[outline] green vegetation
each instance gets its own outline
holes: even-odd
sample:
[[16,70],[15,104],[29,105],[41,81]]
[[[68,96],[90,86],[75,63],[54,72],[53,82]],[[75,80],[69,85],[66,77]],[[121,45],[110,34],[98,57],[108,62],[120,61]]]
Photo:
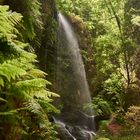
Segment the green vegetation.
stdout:
[[[134,1],[130,0],[89,0],[79,0],[75,1],[71,0],[59,0],[59,9],[69,17],[71,21],[74,25],[75,30],[80,37],[85,39],[86,45],[81,41],[80,44],[82,44],[83,58],[84,59],[87,72],[87,75],[92,93],[93,98],[92,102],[85,106],[93,109],[97,115],[102,116],[102,118],[111,118],[110,123],[105,125],[107,126],[113,124],[112,119],[115,120],[116,124],[121,124],[122,127],[127,130],[127,134],[129,133],[131,134],[127,128],[128,123],[130,128],[135,126],[135,130],[137,129],[135,125],[140,123],[133,121],[127,120],[126,117],[127,116],[131,117],[132,113],[129,112],[129,107],[135,105],[136,107],[140,105],[139,96],[140,88],[139,90],[140,77],[138,73],[140,72],[139,55],[139,32],[140,26],[139,21],[140,11],[140,2],[137,0]],[[116,137],[111,137],[111,134],[108,134],[108,132],[113,130],[104,129],[101,126],[99,131],[103,130],[105,135],[99,133],[99,136],[103,137],[106,135],[109,135],[105,138],[109,138],[112,140],[131,139],[136,139],[136,136],[140,133],[135,133],[127,137],[127,135],[123,136],[120,131],[120,136]],[[83,23],[83,26],[79,25]],[[75,21],[77,18],[77,23]],[[79,20],[83,22],[78,22]],[[81,32],[82,29],[83,35]],[[84,34],[88,33],[88,35]]]
[[[25,35],[19,32],[21,28],[27,28],[26,26],[30,29],[35,27],[31,24],[33,21],[39,24],[35,19],[36,15],[35,15],[34,19],[30,20],[31,17],[25,17],[20,14],[16,12],[9,11],[9,6],[0,6],[0,94],[0,107],[1,105],[0,112],[0,133],[1,139],[18,139],[16,138],[25,139],[45,139],[56,140],[56,132],[54,129],[54,127],[49,120],[49,113],[54,112],[58,112],[58,110],[50,103],[54,100],[50,99],[53,97],[60,97],[54,93],[49,91],[46,87],[46,85],[51,85],[51,83],[46,80],[45,81],[46,73],[40,70],[36,66],[37,61],[36,59],[37,57],[31,49],[30,43],[25,43],[24,40]],[[34,7],[34,5],[30,5],[31,10],[31,14],[38,12],[38,8]],[[26,21],[25,18],[32,22],[25,26]],[[31,34],[31,30],[27,30],[27,34]],[[32,35],[36,33],[32,30]]]
[[[56,0],[49,0],[45,1],[37,0],[0,0],[0,139],[12,140],[16,139],[35,140],[58,140],[55,125],[50,121],[53,113],[59,113],[59,110],[53,106],[53,102],[59,95],[50,91],[57,91],[55,74],[57,70],[56,66],[57,36],[57,10],[62,12],[72,24],[77,35],[81,48],[81,52],[85,65],[87,77],[91,92],[92,98],[92,102],[84,106],[85,109],[89,108],[95,111],[96,115],[103,119],[98,123],[99,125],[99,129],[95,138],[98,140],[135,140],[139,138],[140,134],[140,94],[140,43],[140,1],[138,0]],[[59,101],[54,103],[58,106],[62,106]],[[64,99],[69,103],[67,97]],[[47,78],[46,72],[49,74]],[[114,130],[114,126],[118,128]]]

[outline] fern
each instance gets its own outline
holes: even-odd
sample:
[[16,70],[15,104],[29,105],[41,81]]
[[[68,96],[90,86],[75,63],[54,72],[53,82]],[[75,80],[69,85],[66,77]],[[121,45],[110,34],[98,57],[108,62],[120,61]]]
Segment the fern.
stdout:
[[0,86],[4,86],[4,81],[2,77],[0,77]]
[[41,78],[45,78],[46,75],[48,75],[44,72],[38,69],[31,69],[28,73],[35,78],[36,77]]
[[[24,15],[24,19],[23,17],[24,22],[24,26],[28,32],[26,32],[26,36],[25,36],[26,38],[24,39],[30,39],[32,40],[35,36],[36,35],[35,32],[35,27],[37,27],[42,28],[43,22],[42,24],[40,9],[41,9],[41,5],[38,0],[24,0],[24,2],[20,2],[25,6],[23,7],[26,7],[22,14]],[[26,12],[27,11],[29,12]]]
[[56,106],[55,108],[51,103],[47,102],[45,101],[47,100],[37,99],[38,103],[39,102],[43,109],[44,109],[48,112],[54,112],[52,113],[56,112],[54,113],[60,113],[60,112],[57,108],[56,110]]
[[[27,109],[25,108],[17,108],[19,109],[15,109],[5,112],[0,112],[0,117],[1,115],[8,116],[6,115],[10,116],[8,115],[13,115],[18,113],[18,111],[25,110]],[[7,100],[2,100],[5,101]]]
[[9,9],[9,6],[0,6],[0,36],[1,40],[3,38],[7,40],[8,41],[12,39],[13,38],[17,37],[18,36],[14,33],[18,33],[18,31],[15,27],[15,25],[19,24],[19,23],[21,20],[22,16],[20,14],[13,12],[15,13],[10,13],[6,11]]
[[8,101],[0,97],[0,102],[6,102]]
[[54,97],[59,97],[59,95],[55,93],[51,92],[46,89],[41,89],[43,90],[40,90],[36,92],[34,92],[34,96],[37,98],[46,99],[49,101],[51,101],[53,100],[49,98]]
[[2,63],[4,64],[0,65],[0,76],[2,76],[6,78],[10,83],[11,79],[14,79],[14,81],[16,77],[21,76],[26,74],[26,71],[18,67],[7,63]]
[[[42,138],[52,139],[51,133],[53,136],[55,133],[53,126],[49,121],[48,116],[48,112],[59,112],[51,103],[52,101],[52,97],[60,97],[56,93],[50,92],[46,87],[47,85],[51,85],[51,83],[44,79],[47,74],[36,68],[35,63],[37,62],[36,55],[32,52],[27,51],[30,46],[28,43],[23,42],[17,38],[20,34],[16,26],[22,26],[21,23],[22,15],[15,12],[8,11],[10,7],[6,6],[0,6],[0,102],[3,104],[0,104],[1,108],[0,109],[0,121],[0,125],[4,125],[3,130],[5,129],[5,123],[9,125],[9,130],[7,136],[0,129],[0,135],[4,137],[8,136],[8,138],[16,139],[16,137],[20,132],[20,136],[25,135],[27,136],[27,139],[33,137],[33,135],[38,135],[39,139]],[[40,6],[36,0],[32,1],[26,0],[33,5],[28,5],[28,9],[33,8],[29,14],[34,14],[37,18],[40,14],[35,12]],[[34,117],[36,120],[35,122],[30,118]],[[33,7],[34,3],[38,7]],[[32,129],[31,123],[34,127]],[[19,129],[19,131],[16,130]]]
[[95,111],[96,115],[110,115],[112,111],[112,109],[109,103],[106,101],[99,95],[99,96],[93,98],[92,102],[85,105],[84,109],[85,107],[85,109],[89,108]]

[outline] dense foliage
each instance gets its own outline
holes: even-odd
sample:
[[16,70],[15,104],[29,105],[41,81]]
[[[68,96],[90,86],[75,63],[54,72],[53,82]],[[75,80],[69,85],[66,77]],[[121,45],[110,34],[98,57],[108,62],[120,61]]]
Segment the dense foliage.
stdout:
[[[54,93],[49,91],[46,87],[46,85],[51,85],[51,83],[46,80],[46,73],[40,70],[35,66],[37,62],[36,57],[33,50],[29,44],[24,42],[25,34],[34,34],[33,28],[34,22],[40,24],[36,18],[39,14],[39,8],[34,7],[34,1],[33,4],[29,4],[30,0],[24,3],[29,5],[30,10],[29,17],[25,16],[15,12],[10,11],[9,6],[0,6],[0,94],[0,128],[1,126],[0,133],[0,139],[38,139],[36,140],[43,139],[56,139],[56,133],[53,126],[49,120],[49,112],[59,112],[51,103],[52,101],[51,97],[58,97],[58,95]],[[27,30],[27,33],[25,31],[19,32],[21,28],[28,28],[33,30]],[[30,25],[29,25],[24,25],[29,23],[24,19],[26,18],[30,21]],[[30,16],[34,15],[35,17]]]
[[[93,97],[93,102],[85,106],[89,107],[95,110],[95,113],[105,118],[109,116],[113,116],[119,123],[120,119],[125,125],[125,119],[123,116],[129,108],[133,105],[140,106],[139,95],[140,90],[139,88],[140,78],[138,73],[140,68],[139,57],[140,52],[139,47],[139,31],[140,27],[139,22],[140,22],[139,18],[140,2],[137,0],[133,1],[133,0],[89,0],[91,1],[83,0],[79,0],[75,1],[71,0],[59,0],[59,9],[69,17],[71,21],[76,27],[74,27],[77,34],[79,34],[81,38],[85,38],[86,46],[83,42],[84,47],[80,48],[83,50],[83,57],[87,70],[87,77],[89,73],[89,81]],[[78,25],[82,23],[83,27],[81,30],[81,26]],[[76,23],[75,19],[77,19],[77,25]],[[79,18],[82,22],[79,22]],[[84,35],[88,33],[88,35]]]
[[[49,78],[53,83],[54,90],[57,90],[56,76],[55,74],[57,70],[56,61],[57,49],[55,48],[57,44],[57,14],[56,7],[65,15],[72,24],[79,40],[81,51],[85,65],[88,80],[90,87],[92,98],[92,102],[84,106],[94,110],[96,115],[103,119],[109,119],[106,121],[102,121],[98,124],[100,125],[99,134],[96,138],[99,139],[128,139],[133,140],[140,135],[139,129],[140,103],[140,47],[139,49],[140,41],[140,1],[138,0],[56,0],[0,0],[0,139],[4,139],[9,140],[13,139],[56,140],[56,133],[55,126],[50,122],[51,114],[59,112],[53,105],[53,97],[60,97],[55,93],[50,91],[47,87],[50,87],[51,83],[47,80],[46,81],[47,71],[49,74]],[[117,132],[114,132],[113,128],[114,124],[118,128]],[[58,106],[62,106],[59,101],[55,101]],[[69,103],[66,96],[65,101]],[[130,131],[128,128],[134,128]],[[117,137],[113,137],[114,133]]]

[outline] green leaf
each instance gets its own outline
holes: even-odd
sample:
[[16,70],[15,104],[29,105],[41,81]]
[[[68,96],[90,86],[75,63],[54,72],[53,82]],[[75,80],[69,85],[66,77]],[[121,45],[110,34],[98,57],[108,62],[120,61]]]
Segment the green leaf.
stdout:
[[4,84],[4,79],[3,81],[2,77],[0,77],[0,86],[2,86],[3,88]]
[[26,74],[26,73],[27,72],[22,69],[18,67],[7,63],[2,63],[4,64],[0,64],[0,75],[3,76],[10,82],[11,79],[15,80],[16,77],[22,76]]
[[8,101],[0,97],[0,101],[2,102],[6,102]]

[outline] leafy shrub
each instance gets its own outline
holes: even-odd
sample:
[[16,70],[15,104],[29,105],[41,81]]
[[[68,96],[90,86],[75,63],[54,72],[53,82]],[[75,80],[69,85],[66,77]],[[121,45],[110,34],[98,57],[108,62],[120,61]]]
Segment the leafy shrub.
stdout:
[[95,111],[96,115],[110,115],[111,113],[111,108],[108,102],[104,100],[101,96],[96,96],[98,97],[94,97],[91,103],[88,104],[84,107],[86,108],[90,108]]
[[135,135],[140,134],[139,127],[140,129],[139,124],[140,126],[140,107],[138,106],[130,106],[125,116],[126,128],[128,128],[128,131],[131,126],[132,133],[137,134]]

